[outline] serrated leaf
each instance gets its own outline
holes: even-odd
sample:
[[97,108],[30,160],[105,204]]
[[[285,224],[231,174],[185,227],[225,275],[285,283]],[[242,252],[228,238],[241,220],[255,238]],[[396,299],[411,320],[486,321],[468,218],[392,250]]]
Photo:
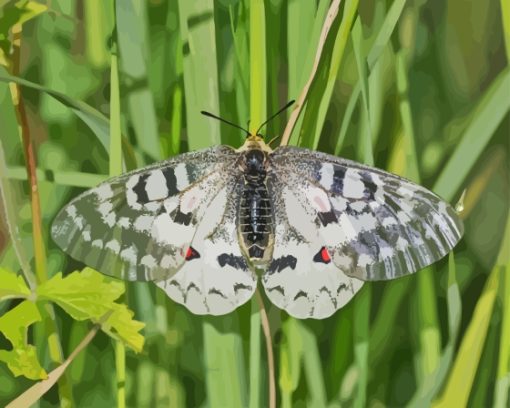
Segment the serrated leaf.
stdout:
[[76,271],[65,277],[60,273],[56,274],[54,277],[37,288],[37,294],[40,299],[52,301],[56,303],[76,320],[99,319],[112,309],[115,301],[124,291],[124,287],[122,283],[117,281],[111,280],[100,273],[90,268],[86,268],[81,272]]
[[142,350],[145,338],[138,332],[145,327],[144,323],[133,319],[134,313],[123,304],[119,304],[115,303],[113,306],[113,312],[102,326],[102,330],[114,338],[122,341],[129,347],[138,353]]
[[12,345],[12,350],[0,350],[0,360],[5,362],[12,373],[16,376],[22,375],[30,379],[43,379],[47,377],[46,371],[42,368],[38,360],[35,347],[27,343],[27,330],[30,325],[42,319],[36,305],[29,301],[24,301],[0,317],[0,330]]
[[47,375],[46,371],[41,367],[37,357],[36,348],[32,345],[28,345],[23,348],[16,348],[11,351],[0,350],[0,360],[6,363],[10,371],[17,377],[21,375],[33,380],[46,379]]
[[[145,325],[141,322],[133,320],[134,313],[123,304],[114,303],[124,292],[124,286],[122,282],[113,280],[90,268],[86,268],[81,272],[76,271],[63,278],[60,272],[51,279],[38,287],[37,292],[38,298],[42,300],[48,300],[56,303],[76,320],[84,320],[89,319],[97,323],[102,322],[102,329],[111,336],[124,342],[131,348],[137,352],[141,351],[145,339],[139,332]],[[110,314],[106,321],[102,321],[109,312]]]
[[26,297],[30,295],[30,290],[26,284],[23,278],[8,270],[0,267],[0,301],[12,298]]

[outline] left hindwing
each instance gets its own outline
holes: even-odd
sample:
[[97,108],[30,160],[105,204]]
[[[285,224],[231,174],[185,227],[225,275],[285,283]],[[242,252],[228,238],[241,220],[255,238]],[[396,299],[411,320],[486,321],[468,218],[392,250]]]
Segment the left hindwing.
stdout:
[[[449,204],[425,188],[390,173],[326,154],[293,147],[284,147],[276,150],[270,157],[272,168],[299,199],[309,218],[318,230],[320,241],[327,249],[334,264],[347,275],[364,280],[383,280],[396,278],[414,272],[431,264],[445,256],[459,241],[463,233],[462,222]],[[304,221],[289,216],[289,221],[300,224]]]

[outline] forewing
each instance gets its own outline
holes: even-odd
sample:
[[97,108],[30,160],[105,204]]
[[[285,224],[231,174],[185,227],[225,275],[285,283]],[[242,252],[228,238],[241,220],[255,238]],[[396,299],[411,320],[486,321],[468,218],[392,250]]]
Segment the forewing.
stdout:
[[273,209],[275,220],[275,237],[273,258],[262,278],[262,282],[268,297],[277,306],[285,310],[291,315],[298,318],[310,318],[321,319],[329,316],[348,302],[361,287],[363,282],[348,276],[330,260],[315,224],[316,213],[309,211],[304,196],[295,194],[290,185],[283,181],[279,174],[273,173],[268,177],[268,185],[273,203]]
[[192,254],[177,273],[169,279],[157,283],[174,301],[182,304],[195,314],[203,314],[222,315],[230,312],[250,299],[257,286],[257,277],[249,268],[239,246],[236,226],[237,210],[240,194],[240,188],[239,179],[234,177],[230,179],[210,204],[206,215],[198,225],[196,233],[191,244]]
[[52,237],[57,244],[74,258],[106,274],[128,280],[162,280],[174,274],[183,263],[190,243],[195,233],[197,223],[202,219],[209,204],[223,187],[226,175],[233,171],[236,154],[231,148],[220,146],[193,153],[184,154],[163,162],[111,179],[77,197],[60,211],[52,225]]
[[463,233],[462,222],[452,207],[432,192],[410,181],[384,171],[322,153],[292,147],[278,148],[271,156],[271,164],[293,189],[296,195],[306,197],[306,206],[316,214],[314,222],[319,232],[321,241],[327,248],[334,263],[348,275],[365,280],[388,280],[412,273],[429,265],[442,258],[457,244]]

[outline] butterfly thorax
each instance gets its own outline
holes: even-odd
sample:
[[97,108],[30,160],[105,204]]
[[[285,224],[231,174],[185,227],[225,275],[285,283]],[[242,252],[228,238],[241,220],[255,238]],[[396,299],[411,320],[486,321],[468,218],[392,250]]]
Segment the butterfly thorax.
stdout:
[[267,178],[267,161],[266,154],[262,151],[258,149],[249,149],[243,153],[243,158],[241,166],[243,173],[243,185],[238,214],[240,243],[244,252],[255,265],[260,265],[268,262],[272,252],[273,232],[272,211],[271,202],[269,198],[266,182]]

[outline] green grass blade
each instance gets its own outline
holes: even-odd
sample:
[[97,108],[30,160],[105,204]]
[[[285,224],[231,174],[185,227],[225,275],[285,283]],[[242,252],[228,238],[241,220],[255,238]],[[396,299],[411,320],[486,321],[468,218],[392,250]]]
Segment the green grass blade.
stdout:
[[207,318],[203,326],[206,379],[208,405],[211,407],[243,407],[247,406],[247,393],[245,377],[245,371],[241,336],[233,330],[238,330],[237,319],[237,314],[234,314],[218,317]]
[[[117,41],[118,37],[118,30],[113,34],[112,43],[111,63],[110,72],[110,138],[109,161],[109,176],[112,177],[121,174],[123,170],[122,161],[122,146],[121,123],[120,93],[119,84],[118,55]],[[126,388],[125,384],[126,378],[126,365],[125,346],[123,342],[118,340],[114,342],[115,346],[114,351],[115,357],[117,408],[125,408],[126,404]],[[114,1],[114,9],[117,13],[119,2]]]
[[448,318],[448,328],[449,336],[447,344],[441,356],[438,364],[436,370],[424,378],[418,386],[418,389],[408,405],[410,407],[430,407],[432,401],[444,384],[444,380],[447,375],[453,359],[459,333],[462,309],[460,290],[457,282],[455,258],[452,251],[449,256],[448,271],[448,285],[447,296]]
[[107,40],[111,32],[111,7],[109,3],[101,0],[91,0],[83,3],[85,19],[87,23],[84,28],[86,32],[85,36],[86,42],[86,51],[87,59],[93,67],[102,68],[109,65],[110,55],[107,48]]
[[[266,42],[264,0],[250,0],[250,126],[249,131],[255,135],[260,125],[266,120],[267,103]],[[260,368],[260,341],[261,319],[260,312],[256,296],[252,298],[252,313],[250,329],[250,407],[255,408],[259,406],[260,392],[260,379],[261,375]]]
[[122,162],[122,146],[120,102],[120,94],[119,85],[118,66],[117,45],[114,43],[111,56],[110,93],[110,133],[109,166],[109,175],[112,177],[121,174],[123,169]]
[[341,125],[334,152],[335,155],[339,155],[344,145],[346,134],[347,136],[347,131],[351,123],[351,119],[357,104],[359,96],[361,92],[361,83],[362,82],[358,81],[351,94],[349,98],[348,102]]
[[129,119],[133,127],[138,147],[154,161],[161,159],[161,153],[156,115],[153,98],[148,85],[147,61],[148,57],[147,32],[147,18],[144,3],[136,0],[124,0],[116,2],[116,32],[120,55],[120,66],[124,77],[129,79],[133,86],[127,88],[127,92],[124,96],[127,100],[127,105],[129,113]]
[[510,109],[510,99],[508,96],[508,89],[510,89],[510,69],[508,66],[500,73],[490,86],[478,103],[476,109],[477,112],[465,131],[462,139],[449,159],[434,186],[433,190],[442,197],[448,200],[453,199],[454,194],[460,189],[465,178],[488,143],[497,128]]
[[264,0],[250,0],[250,130],[253,134],[258,128],[267,118],[267,110],[266,106],[267,102],[266,53],[265,16],[264,4]]
[[360,19],[358,18],[354,24],[352,32],[352,39],[356,63],[361,84],[362,105],[363,110],[360,141],[358,145],[358,159],[368,165],[374,165],[373,149],[372,144],[372,131],[370,121],[371,116],[369,110],[369,95],[368,78],[366,70],[366,65],[365,56],[362,49],[363,40],[363,36]]
[[[354,308],[354,358],[358,374],[357,390],[355,395],[354,406],[360,408],[365,406],[367,401],[368,373],[369,369],[368,360],[368,355],[370,339],[370,310],[372,299],[372,289],[371,285],[366,285],[357,296]],[[365,55],[363,48],[363,33],[360,19],[358,18],[354,24],[352,31],[352,41],[359,78],[361,84],[362,106],[362,122],[360,128],[360,138],[357,144],[358,159],[369,165],[374,165],[374,160],[372,142],[372,131],[370,121],[371,116],[370,111],[368,78]]]
[[[443,393],[438,400],[434,402],[433,407],[467,406],[470,394],[479,364],[493,312],[493,309],[503,273],[510,262],[509,258],[507,245],[510,241],[510,227],[507,227],[498,258],[498,259],[487,280],[485,286],[481,295],[477,302],[472,318],[461,342],[458,353]],[[510,226],[510,218],[507,222],[507,226]]]
[[184,83],[186,115],[186,121],[189,149],[194,150],[221,143],[219,122],[205,117],[199,113],[202,109],[218,114],[219,106],[218,69],[216,50],[214,14],[214,4],[212,0],[201,0],[195,1],[179,0],[179,17],[182,42]]
[[497,262],[501,267],[501,281],[499,297],[500,297],[502,314],[501,334],[499,348],[499,357],[496,381],[494,393],[494,406],[498,408],[506,407],[510,402],[510,398],[509,394],[510,390],[510,248],[510,215],[507,221],[505,239],[501,247],[507,249],[500,252],[500,256]]
[[500,3],[502,19],[504,35],[504,41],[507,59],[507,62],[510,62],[510,6],[509,2],[504,0],[500,0]]
[[368,67],[374,67],[377,60],[381,56],[389,41],[396,25],[401,15],[407,0],[395,0],[392,4],[379,31],[367,57]]
[[[315,17],[317,10],[315,2],[309,1],[304,2],[297,0],[289,0],[287,7],[287,22],[286,26],[287,30],[288,86],[288,99],[296,99],[302,88],[312,67],[317,42],[325,12],[318,13],[316,19]],[[314,22],[320,18],[322,23],[314,31]],[[321,6],[327,3],[327,1],[321,1]]]
[[348,0],[345,5],[343,18],[339,26],[331,52],[331,59],[327,64],[323,61],[321,67],[322,72],[317,75],[317,79],[312,86],[301,128],[301,139],[303,144],[314,150],[317,148],[333,92],[334,86],[344,54],[347,42],[358,7],[359,0]]
[[[417,274],[416,279],[416,322],[419,332],[419,340],[420,350],[416,359],[417,377],[419,381],[428,376],[435,371],[439,363],[441,347],[441,335],[439,327],[436,300],[436,293],[434,283],[434,268],[429,267]],[[405,171],[404,176],[418,183],[420,179],[415,144],[415,137],[408,93],[407,62],[407,49],[401,49],[396,56],[396,66],[397,88],[400,96],[399,107],[403,130],[403,138]]]
[[301,325],[296,319],[289,317],[283,324],[283,328],[284,338],[280,346],[279,386],[283,408],[292,408],[292,394],[297,388],[300,380],[301,372],[301,365],[304,351],[303,344],[303,337],[301,333]]
[[7,82],[13,82],[25,87],[31,88],[49,95],[69,108],[81,119],[87,124],[107,151],[109,148],[109,121],[105,116],[95,109],[83,102],[75,100],[62,93],[31,82],[24,79],[7,74],[2,66],[0,68],[0,81]]
[[300,330],[303,352],[304,373],[306,378],[308,389],[308,402],[307,406],[320,408],[327,406],[327,400],[322,364],[316,339],[313,332],[301,322],[296,322]]
[[354,308],[354,358],[358,376],[357,386],[354,403],[355,408],[362,408],[366,406],[367,400],[367,394],[369,366],[368,362],[369,358],[368,354],[370,341],[370,312],[372,293],[372,286],[369,284],[363,287],[357,295]]
[[[105,175],[77,172],[66,172],[38,169],[36,171],[39,182],[40,181],[49,181],[61,185],[89,188],[94,187],[109,177]],[[6,169],[7,178],[15,180],[27,180],[26,168],[20,166],[11,166]]]

